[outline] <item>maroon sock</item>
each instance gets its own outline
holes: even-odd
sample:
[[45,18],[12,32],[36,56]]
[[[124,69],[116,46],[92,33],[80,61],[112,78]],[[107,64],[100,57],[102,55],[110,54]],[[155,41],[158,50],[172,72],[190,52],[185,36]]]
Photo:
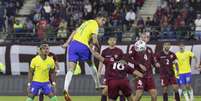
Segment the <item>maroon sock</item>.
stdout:
[[167,93],[163,93],[163,101],[168,101],[168,94]]
[[39,97],[39,101],[44,101],[44,97],[43,94],[40,94]]
[[107,101],[107,96],[103,95],[101,97],[101,101]]
[[120,95],[120,101],[125,101],[125,99],[124,95]]
[[178,92],[175,92],[175,97],[176,101],[180,101],[180,97]]

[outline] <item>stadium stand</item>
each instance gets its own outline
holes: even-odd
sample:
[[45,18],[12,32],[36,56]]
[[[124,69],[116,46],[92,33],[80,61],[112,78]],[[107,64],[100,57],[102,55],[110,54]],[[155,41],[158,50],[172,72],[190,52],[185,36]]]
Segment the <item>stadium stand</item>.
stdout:
[[[117,35],[119,43],[127,41],[130,42],[138,37],[139,32],[146,31],[151,31],[151,41],[160,40],[200,40],[200,10],[199,12],[200,6],[199,5],[201,2],[198,0],[160,0],[156,1],[150,0],[89,0],[49,0],[37,0],[34,8],[26,8],[33,10],[27,15],[20,15],[26,18],[22,20],[18,20],[16,16],[20,16],[17,12],[20,8],[23,8],[23,0],[15,0],[14,2],[10,2],[13,0],[4,0],[3,4],[7,4],[5,7],[1,6],[0,8],[2,12],[0,19],[0,32],[7,32],[7,41],[15,41],[15,40],[20,42],[32,39],[33,42],[37,42],[43,40],[54,42],[63,42],[76,27],[82,22],[89,19],[94,18],[97,13],[104,13],[108,15],[108,21],[104,28],[100,28],[101,35],[101,40],[104,41],[112,33]],[[22,30],[17,32],[14,27],[18,27],[20,26]],[[155,7],[151,7],[152,12],[149,11],[148,5],[152,5]],[[6,20],[4,20],[4,7],[6,12]],[[16,9],[16,12],[11,11],[8,7]],[[155,9],[156,6],[157,8],[154,14],[152,13]],[[19,25],[15,24],[19,21]],[[3,23],[8,22],[5,24]]]

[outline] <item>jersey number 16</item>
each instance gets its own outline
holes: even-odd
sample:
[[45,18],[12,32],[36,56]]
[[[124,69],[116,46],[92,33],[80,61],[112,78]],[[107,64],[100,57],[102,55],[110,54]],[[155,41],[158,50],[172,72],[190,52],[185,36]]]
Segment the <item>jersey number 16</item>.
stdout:
[[125,70],[123,69],[125,68],[123,64],[116,62],[118,63],[114,63],[113,65],[113,69],[121,70]]

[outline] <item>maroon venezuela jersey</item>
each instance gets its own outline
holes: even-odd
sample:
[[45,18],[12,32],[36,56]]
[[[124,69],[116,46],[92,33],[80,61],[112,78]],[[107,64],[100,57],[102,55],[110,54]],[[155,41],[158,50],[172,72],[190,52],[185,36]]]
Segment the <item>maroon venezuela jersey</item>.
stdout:
[[143,71],[139,66],[139,64],[141,64],[145,66],[146,68],[146,72],[144,73],[144,77],[149,77],[153,75],[152,70],[152,66],[155,62],[154,61],[154,57],[153,52],[151,48],[147,47],[145,51],[141,52],[137,52],[134,47],[135,46],[133,46],[130,51],[129,53],[130,57],[130,61],[129,62],[134,64],[136,69],[136,70]]
[[106,75],[107,79],[110,80],[116,80],[123,79],[127,79],[127,74],[132,74],[135,69],[134,69],[128,65],[127,64],[123,64],[119,62],[115,62],[114,59],[115,58],[105,58],[104,62],[102,63],[104,63],[106,67],[106,71],[108,71],[108,73]]
[[[123,52],[120,48],[115,47],[112,49],[108,47],[109,48],[107,48],[103,50],[101,55],[105,58],[109,58],[113,57],[115,60],[119,60],[120,58],[121,56],[122,58]],[[105,71],[105,77],[107,80],[107,76],[106,76],[108,72],[106,68]]]
[[177,59],[175,54],[172,52],[168,52],[168,54],[165,54],[163,51],[157,54],[156,55],[156,61],[159,62],[160,66],[160,75],[169,74],[173,73],[172,72],[171,70],[173,69],[173,62]]
[[104,58],[113,57],[114,57],[116,61],[118,59],[123,55],[123,51],[119,48],[115,47],[112,49],[108,47],[109,48],[107,48],[102,51],[102,55]]

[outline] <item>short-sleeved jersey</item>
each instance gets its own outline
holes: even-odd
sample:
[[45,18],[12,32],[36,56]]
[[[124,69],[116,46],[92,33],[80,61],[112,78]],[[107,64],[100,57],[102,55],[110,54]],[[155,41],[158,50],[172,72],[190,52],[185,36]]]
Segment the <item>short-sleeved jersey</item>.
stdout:
[[141,64],[145,66],[146,67],[146,71],[144,75],[144,77],[152,77],[153,73],[152,72],[152,66],[155,62],[154,61],[154,57],[152,49],[149,47],[147,47],[145,51],[141,52],[137,52],[134,47],[134,45],[129,52],[130,58],[129,62],[134,64],[134,65],[137,71],[138,70],[144,72],[139,66],[139,64]]
[[115,80],[124,79],[128,79],[127,76],[128,74],[132,74],[133,73],[135,69],[126,64],[123,64],[119,62],[115,62],[114,59],[115,58],[105,58],[104,63],[103,61],[104,65],[105,63],[106,69],[109,73],[105,76],[107,76],[107,80]]
[[74,37],[73,35],[73,40],[75,40],[82,43],[87,46],[89,46],[89,44],[88,44],[90,39],[91,39],[93,34],[98,34],[99,27],[97,21],[95,20],[90,20],[86,21],[82,24],[81,25],[78,29],[77,28]]
[[33,80],[31,81],[42,82],[49,82],[49,73],[50,69],[54,69],[55,68],[55,64],[53,58],[52,58],[48,56],[47,57],[44,61],[39,55],[36,56],[31,60],[31,62],[30,66],[33,70],[34,68],[34,73]]
[[123,51],[119,48],[115,47],[112,49],[108,47],[109,48],[107,48],[103,50],[101,55],[105,58],[107,58],[112,57],[116,59],[114,60],[117,60],[121,58],[123,54]]
[[[119,48],[116,47],[112,49],[108,47],[109,48],[107,48],[103,50],[101,55],[105,58],[115,58],[113,59],[117,60],[122,57],[123,53],[123,51]],[[105,69],[105,77],[107,80],[107,76],[106,76],[109,72],[108,73],[107,69]]]
[[177,59],[175,54],[172,52],[168,52],[168,54],[165,54],[162,50],[162,52],[156,54],[156,61],[159,62],[160,66],[160,75],[168,75],[174,73],[174,70],[173,65],[175,60]]
[[54,53],[50,52],[48,56],[52,57],[55,62],[58,61],[57,57]]
[[182,74],[191,72],[190,61],[190,59],[195,55],[190,51],[186,51],[186,50],[183,52],[179,52],[181,51],[176,52],[176,55],[178,60],[178,64],[179,74]]

